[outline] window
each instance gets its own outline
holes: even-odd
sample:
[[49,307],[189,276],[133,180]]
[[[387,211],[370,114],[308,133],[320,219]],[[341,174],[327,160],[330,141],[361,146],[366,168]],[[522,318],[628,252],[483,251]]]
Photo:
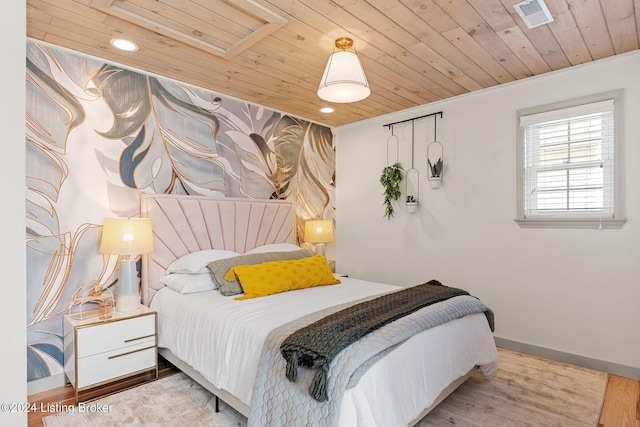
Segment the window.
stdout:
[[622,197],[622,148],[620,127],[622,115],[622,90],[571,102],[522,111],[518,112],[519,127],[518,138],[518,224],[524,227],[621,228],[624,223]]

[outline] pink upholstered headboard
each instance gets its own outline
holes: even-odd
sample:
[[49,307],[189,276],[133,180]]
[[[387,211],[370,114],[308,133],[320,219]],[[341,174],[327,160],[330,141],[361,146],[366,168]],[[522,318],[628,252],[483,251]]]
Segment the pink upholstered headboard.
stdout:
[[152,222],[154,241],[154,252],[142,256],[141,278],[143,303],[148,306],[156,292],[164,286],[159,280],[170,263],[187,253],[207,249],[224,249],[243,253],[253,248],[272,243],[296,243],[296,217],[294,204],[286,201],[227,198],[213,198],[201,196],[171,195],[141,195],[141,216],[150,218]]

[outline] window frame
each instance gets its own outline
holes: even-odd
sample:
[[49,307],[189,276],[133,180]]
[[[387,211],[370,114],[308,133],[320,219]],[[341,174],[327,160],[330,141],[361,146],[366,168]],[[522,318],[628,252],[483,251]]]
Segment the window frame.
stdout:
[[[626,220],[624,209],[624,135],[624,90],[620,89],[559,102],[518,110],[516,114],[517,144],[517,169],[516,174],[517,198],[516,222],[521,228],[605,228],[609,229],[622,228]],[[614,100],[614,138],[613,147],[614,151],[613,168],[613,216],[605,217],[596,213],[588,214],[581,212],[563,212],[556,215],[550,214],[543,217],[538,216],[528,217],[525,212],[525,126],[521,126],[521,117],[589,104],[608,100]]]

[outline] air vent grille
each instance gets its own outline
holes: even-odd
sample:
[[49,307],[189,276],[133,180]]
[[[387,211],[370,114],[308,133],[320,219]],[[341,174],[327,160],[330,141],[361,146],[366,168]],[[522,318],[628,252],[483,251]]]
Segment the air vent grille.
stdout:
[[554,19],[543,0],[527,0],[514,5],[514,7],[528,28],[534,28],[554,21]]

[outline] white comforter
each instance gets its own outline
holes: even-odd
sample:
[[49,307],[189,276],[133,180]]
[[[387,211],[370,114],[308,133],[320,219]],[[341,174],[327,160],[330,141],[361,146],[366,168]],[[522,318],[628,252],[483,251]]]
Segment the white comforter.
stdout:
[[[342,277],[342,285],[318,287],[283,293],[261,298],[239,301],[221,295],[216,291],[184,295],[166,288],[158,292],[152,301],[151,308],[158,311],[159,344],[201,373],[212,384],[231,393],[246,405],[250,405],[253,385],[263,344],[269,331],[298,317],[330,306],[396,290],[395,286]],[[428,330],[410,339],[367,371],[357,386],[347,391],[344,397],[339,424],[347,426],[382,426],[405,425],[416,417],[424,407],[428,406],[445,387],[477,365],[485,365],[485,376],[491,377],[495,371],[498,355],[484,314],[468,316]],[[410,351],[397,351],[403,348]]]

